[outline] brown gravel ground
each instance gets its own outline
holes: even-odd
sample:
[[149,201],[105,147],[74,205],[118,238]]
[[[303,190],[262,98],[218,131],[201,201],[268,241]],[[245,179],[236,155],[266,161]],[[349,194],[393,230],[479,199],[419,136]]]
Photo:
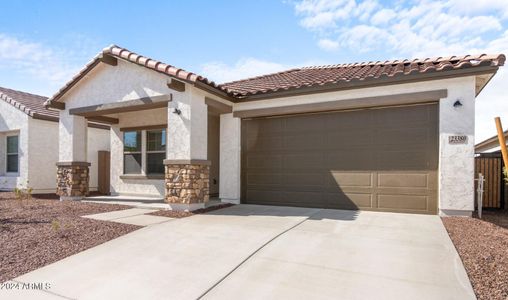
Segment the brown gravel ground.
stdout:
[[88,203],[69,201],[60,202],[55,195],[34,195],[32,200],[15,200],[14,194],[9,192],[0,192],[0,282],[6,281],[69,256],[100,244],[140,228],[139,226],[87,219],[79,216],[131,208],[129,206],[105,204]]
[[495,299],[504,300],[508,299],[508,210],[502,211],[484,211],[482,220],[477,218],[449,217],[441,218],[462,260],[478,299],[493,300]]
[[195,210],[191,212],[181,211],[163,210],[161,210],[154,212],[148,214],[152,215],[161,216],[175,218],[183,218],[198,214],[202,214],[213,211],[229,207],[234,205],[235,204],[225,203],[227,204],[222,204],[202,209]]

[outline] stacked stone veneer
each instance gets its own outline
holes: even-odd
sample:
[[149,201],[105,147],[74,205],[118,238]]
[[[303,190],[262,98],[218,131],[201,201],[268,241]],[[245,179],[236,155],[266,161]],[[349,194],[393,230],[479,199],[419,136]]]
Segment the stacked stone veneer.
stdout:
[[193,160],[188,161],[176,160],[165,160],[165,182],[166,190],[165,199],[167,203],[184,204],[206,203],[209,199],[209,176],[210,162],[205,160],[201,161]]
[[57,189],[56,193],[61,197],[78,197],[87,196],[89,192],[89,169],[90,163],[84,162],[58,162],[57,165]]

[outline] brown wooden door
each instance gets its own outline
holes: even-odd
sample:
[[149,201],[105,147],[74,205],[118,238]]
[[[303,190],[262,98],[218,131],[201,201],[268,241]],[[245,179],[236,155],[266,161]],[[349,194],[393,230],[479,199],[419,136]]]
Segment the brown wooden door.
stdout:
[[248,119],[242,120],[242,202],[254,204],[279,205],[347,209],[356,209],[433,214],[437,213],[438,126],[438,104],[423,105],[350,111]]
[[110,152],[108,151],[98,151],[98,192],[105,195],[109,195],[110,193]]

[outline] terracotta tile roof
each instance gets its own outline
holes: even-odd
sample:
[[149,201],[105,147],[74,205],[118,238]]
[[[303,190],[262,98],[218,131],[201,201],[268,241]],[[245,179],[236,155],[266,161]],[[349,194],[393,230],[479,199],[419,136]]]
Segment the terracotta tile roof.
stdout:
[[426,74],[442,72],[444,76],[447,71],[484,67],[491,67],[496,70],[498,66],[504,65],[505,58],[504,54],[490,55],[483,54],[474,56],[469,55],[463,56],[439,57],[422,59],[369,62],[298,68],[277,73],[220,84],[220,88],[225,89],[236,98],[243,98],[251,96],[307,87],[314,87],[332,84],[339,88],[343,85],[356,82],[381,80],[385,78],[401,78],[409,75]]
[[498,66],[503,66],[506,57],[502,54],[494,55],[487,55],[439,57],[422,59],[369,62],[298,68],[272,74],[220,84],[214,82],[204,77],[147,57],[142,56],[119,46],[111,45],[103,50],[96,56],[76,75],[46,102],[56,101],[84,76],[100,62],[103,56],[110,56],[128,61],[192,84],[227,97],[231,100],[235,101],[254,96],[291,90],[329,85],[339,89],[349,84],[363,83],[367,82],[375,84],[386,79],[396,81],[408,79],[410,75],[428,75],[438,72],[444,76],[450,71],[469,69],[473,72],[481,67],[487,67],[491,72],[495,72]]
[[204,77],[177,67],[140,55],[116,45],[112,45],[105,48],[88,63],[67,83],[56,93],[51,97],[50,97],[48,101],[54,101],[58,99],[78,81],[100,62],[101,57],[107,55],[125,60],[147,68],[170,76],[189,83],[200,83],[207,86],[212,89],[223,93],[228,96],[227,91],[212,81]]
[[35,118],[51,120],[58,121],[59,114],[57,111],[47,110],[44,106],[44,102],[49,98],[42,96],[28,93],[10,89],[0,87],[0,99],[8,103],[30,116]]

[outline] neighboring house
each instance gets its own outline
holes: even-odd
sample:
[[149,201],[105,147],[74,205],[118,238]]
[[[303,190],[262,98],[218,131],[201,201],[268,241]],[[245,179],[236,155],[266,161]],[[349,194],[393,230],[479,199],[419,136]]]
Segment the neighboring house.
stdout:
[[[60,110],[60,165],[59,186],[64,187],[69,180],[66,174],[86,172],[87,166],[85,128],[88,121],[111,123],[111,191],[113,195],[142,195],[163,196],[174,209],[193,209],[201,207],[215,194],[224,202],[318,207],[454,215],[470,215],[474,207],[474,128],[475,98],[504,62],[504,55],[483,55],[349,64],[302,68],[218,85],[203,77],[143,56],[114,45],[105,49],[71,80],[46,102],[47,107]],[[79,199],[85,194],[86,181],[59,190],[62,199]]]
[[[480,142],[475,145],[475,153],[481,153],[499,151],[500,149],[500,145],[498,137],[498,134]],[[508,130],[507,130],[503,132],[506,140],[507,138],[508,140]]]
[[[40,96],[0,87],[0,190],[11,190],[17,187],[31,187],[34,193],[54,193],[56,189],[56,164],[58,160],[58,139],[59,133],[58,112],[45,109],[43,105],[47,97]],[[92,163],[91,168],[90,190],[97,189],[97,150],[109,150],[109,130],[103,125],[92,125],[88,129],[88,153],[87,160]]]

